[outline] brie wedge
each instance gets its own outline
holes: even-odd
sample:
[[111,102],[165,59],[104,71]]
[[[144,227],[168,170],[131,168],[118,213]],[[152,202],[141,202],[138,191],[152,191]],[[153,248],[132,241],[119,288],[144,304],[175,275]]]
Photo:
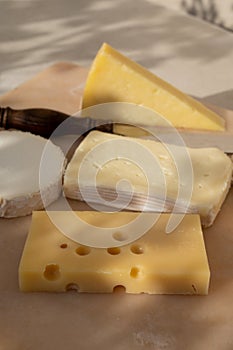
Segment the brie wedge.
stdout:
[[6,217],[8,218],[29,215],[34,210],[41,209],[50,204],[58,198],[60,194],[62,185],[62,179],[65,163],[65,158],[60,148],[56,146],[50,141],[39,136],[24,132],[18,131],[0,131],[0,217]]

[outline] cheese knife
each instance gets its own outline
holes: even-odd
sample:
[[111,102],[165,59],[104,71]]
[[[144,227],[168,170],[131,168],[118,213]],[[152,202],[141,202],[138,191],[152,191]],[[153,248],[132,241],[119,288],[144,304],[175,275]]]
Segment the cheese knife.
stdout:
[[[18,110],[7,107],[0,107],[0,128],[7,129],[15,129],[35,134],[47,138],[49,138],[56,129],[56,136],[61,136],[71,134],[83,135],[87,132],[95,128],[96,129],[107,132],[113,132],[113,125],[111,121],[102,120],[89,118],[89,117],[82,118],[76,117],[57,111],[43,108],[23,109]],[[57,127],[62,124],[60,128]]]
[[[70,135],[68,134],[84,135],[92,129],[97,129],[106,132],[114,133],[114,121],[103,119],[104,120],[87,117],[75,117],[61,112],[43,108],[24,109],[18,110],[7,107],[0,107],[0,128],[11,129],[11,128],[36,134],[46,138],[49,138],[56,129],[55,136]],[[224,110],[224,118],[226,122],[226,131],[209,131],[199,130],[177,129],[187,146],[196,148],[203,147],[216,147],[227,153],[233,153],[233,112],[229,110]],[[139,127],[145,128],[153,134],[160,135],[169,143],[173,143],[173,128],[168,128],[157,126],[136,125]],[[62,127],[58,129],[58,127],[62,122]]]

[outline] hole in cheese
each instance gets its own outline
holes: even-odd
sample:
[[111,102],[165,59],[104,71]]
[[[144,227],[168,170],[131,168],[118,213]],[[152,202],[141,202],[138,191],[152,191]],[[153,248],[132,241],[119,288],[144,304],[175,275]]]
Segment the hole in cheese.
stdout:
[[78,292],[79,290],[79,286],[75,283],[70,283],[66,285],[66,291],[68,292],[73,291]]
[[116,255],[120,254],[121,251],[120,248],[116,247],[112,247],[114,248],[109,248],[108,247],[107,252],[112,255]]
[[59,279],[60,275],[59,265],[55,264],[50,264],[46,265],[44,272],[44,276],[47,280],[51,281],[55,281],[55,280]]
[[137,254],[143,254],[144,252],[143,247],[137,244],[135,244],[130,247],[132,248],[130,248],[132,253]]
[[133,278],[138,278],[140,273],[140,269],[137,267],[132,267],[130,272],[130,276]]
[[67,248],[67,244],[65,243],[64,243],[60,245],[60,248],[64,249]]
[[197,290],[194,284],[192,284],[192,288],[195,294],[196,292],[197,294]]
[[113,292],[118,294],[122,294],[126,292],[126,290],[125,286],[121,285],[117,285],[113,288]]
[[88,247],[84,246],[80,246],[76,249],[76,253],[81,256],[83,256],[88,255],[91,251],[92,250]]

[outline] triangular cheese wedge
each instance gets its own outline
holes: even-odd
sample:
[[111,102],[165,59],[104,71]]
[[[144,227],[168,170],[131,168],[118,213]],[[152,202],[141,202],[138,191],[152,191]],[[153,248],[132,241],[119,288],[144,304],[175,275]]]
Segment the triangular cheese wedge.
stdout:
[[[180,91],[135,62],[124,56],[104,42],[97,55],[91,67],[86,83],[83,98],[82,108],[84,109],[93,105],[110,102],[130,102],[150,108],[169,121],[177,128],[183,128],[209,130],[216,130],[220,131],[224,130],[224,119],[195,100]],[[145,117],[140,123],[146,125],[151,125],[151,122],[147,123]],[[129,122],[126,117],[125,123]]]

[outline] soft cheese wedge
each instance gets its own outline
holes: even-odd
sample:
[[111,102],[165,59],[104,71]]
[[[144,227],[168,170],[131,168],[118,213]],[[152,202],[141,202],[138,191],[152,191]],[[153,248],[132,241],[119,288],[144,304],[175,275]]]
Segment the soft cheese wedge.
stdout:
[[[30,292],[42,291],[53,292],[63,292],[74,289],[83,292],[99,292],[110,293],[120,286],[124,287],[127,293],[172,294],[207,294],[208,290],[210,274],[200,222],[199,215],[186,215],[173,233],[165,234],[165,228],[169,218],[169,214],[161,214],[157,222],[139,239],[130,244],[119,247],[101,248],[93,248],[81,245],[68,238],[59,231],[46,212],[33,212],[32,222],[19,267],[19,283],[21,291]],[[90,212],[74,212],[87,224],[105,229],[109,227],[116,229],[119,233],[119,225],[127,224],[139,215],[143,215],[145,220],[149,219],[153,213],[145,213],[141,214],[129,212],[106,213]],[[56,222],[54,215],[59,216],[59,220],[63,219],[65,227],[69,227],[69,212],[59,211],[52,214]],[[77,222],[76,231],[82,229]]]
[[65,163],[65,159],[61,150],[51,142],[41,137],[29,133],[17,131],[0,131],[0,217],[16,217],[30,214],[32,211],[40,209],[56,200],[61,193],[62,179]]
[[[91,66],[84,90],[82,108],[85,109],[91,106],[103,103],[112,102],[128,102],[143,106],[150,108],[171,122],[175,127],[182,128],[209,130],[215,130],[220,131],[224,130],[224,119],[195,100],[180,91],[135,62],[124,56],[107,44],[104,43],[97,54]],[[115,121],[119,122],[137,124],[142,124],[150,126],[156,125],[156,119],[135,117],[134,121],[126,115],[122,115]],[[124,134],[124,129],[120,125],[116,125],[115,131]],[[134,137],[135,131],[128,129],[125,131]],[[137,129],[136,134],[140,134]]]
[[[212,224],[228,192],[231,183],[232,171],[232,163],[230,158],[217,148],[192,149],[174,145],[169,149],[167,145],[156,141],[126,137],[96,131],[92,131],[84,140],[77,149],[65,172],[63,189],[66,197],[82,200],[85,194],[84,200],[95,203],[102,203],[102,196],[106,199],[107,205],[121,208],[127,203],[126,208],[133,210],[158,211],[171,212],[177,199],[175,211],[183,213],[186,207],[188,212],[200,214],[202,224],[207,227]],[[162,206],[163,191],[164,186],[166,191],[165,198],[165,207]],[[115,199],[118,192],[118,200]]]

